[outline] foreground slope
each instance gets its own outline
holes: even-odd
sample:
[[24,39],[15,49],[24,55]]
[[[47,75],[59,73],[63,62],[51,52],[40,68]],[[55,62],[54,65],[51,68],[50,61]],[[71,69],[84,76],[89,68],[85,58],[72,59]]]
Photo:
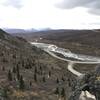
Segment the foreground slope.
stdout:
[[[58,98],[65,98],[68,100],[69,97],[71,92],[72,87],[75,77],[69,72],[68,72],[66,67],[67,65],[67,63],[62,61],[57,60],[54,58],[50,56],[41,50],[35,47],[30,45],[27,41],[22,38],[12,36],[0,29],[0,99],[11,100],[58,100]],[[69,80],[69,76],[71,77]]]

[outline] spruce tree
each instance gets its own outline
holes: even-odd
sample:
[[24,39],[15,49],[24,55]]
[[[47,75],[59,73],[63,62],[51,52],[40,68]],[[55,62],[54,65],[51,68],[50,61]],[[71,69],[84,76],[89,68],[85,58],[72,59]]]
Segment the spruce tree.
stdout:
[[3,71],[5,71],[5,67],[3,65],[2,70]]
[[59,79],[57,77],[56,82],[57,83],[59,83]]
[[57,87],[54,93],[57,95],[59,94],[59,88]]
[[16,70],[19,74],[19,65],[17,63]]
[[10,70],[9,69],[8,76],[8,80],[11,81],[12,81],[12,74]]
[[63,89],[62,87],[61,96],[64,97],[66,96],[65,91],[64,87]]
[[29,82],[30,86],[32,86],[32,82],[31,81]]
[[63,76],[62,75],[62,80],[64,83],[65,80]]
[[18,81],[20,78],[20,76],[19,67],[17,63],[16,72]]
[[34,81],[38,82],[37,81],[37,74],[35,72],[34,77]]
[[42,66],[40,64],[40,69],[42,72]]
[[46,82],[46,79],[44,75],[43,80],[43,82]]
[[51,77],[51,71],[49,71],[49,77]]
[[37,73],[37,67],[35,67],[35,73]]
[[17,74],[17,79],[19,80],[20,79],[20,75],[18,71],[16,74]]
[[13,67],[13,73],[16,73],[16,69],[17,68]]
[[[7,89],[5,88],[3,88],[1,94],[2,97],[7,98]],[[3,100],[5,100],[4,98]]]
[[19,89],[23,90],[25,88],[25,84],[22,76],[20,76],[19,83]]

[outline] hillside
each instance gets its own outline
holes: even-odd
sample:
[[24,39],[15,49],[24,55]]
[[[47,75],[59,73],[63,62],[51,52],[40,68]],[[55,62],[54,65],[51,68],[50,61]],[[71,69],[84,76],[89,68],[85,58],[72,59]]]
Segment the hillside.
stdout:
[[72,51],[77,53],[81,53],[90,55],[94,55],[99,56],[100,54],[100,31],[98,30],[52,30],[48,31],[44,31],[32,33],[24,35],[22,34],[15,34],[22,37],[28,40],[29,41],[36,41],[41,42],[52,43],[64,48],[65,48],[69,49],[68,48]]
[[[68,100],[72,90],[72,80],[73,82],[75,81],[75,77],[66,69],[67,63],[62,61],[60,61],[50,56],[41,50],[35,47],[30,45],[25,39],[9,35],[9,34],[0,29],[0,99],[3,100],[58,100],[58,98],[66,98],[66,100]],[[69,76],[73,78],[71,78],[69,80]],[[58,90],[59,88],[59,92]]]
[[49,40],[53,40],[60,41],[65,42],[63,41],[74,42],[79,43],[84,45],[88,45],[98,47],[100,47],[100,43],[99,45],[100,39],[100,31],[90,30],[68,30],[70,31],[64,30],[66,31],[62,30],[64,31],[59,32],[61,31],[57,32],[55,32],[52,34],[48,33],[50,34],[45,35],[44,39],[45,38]]

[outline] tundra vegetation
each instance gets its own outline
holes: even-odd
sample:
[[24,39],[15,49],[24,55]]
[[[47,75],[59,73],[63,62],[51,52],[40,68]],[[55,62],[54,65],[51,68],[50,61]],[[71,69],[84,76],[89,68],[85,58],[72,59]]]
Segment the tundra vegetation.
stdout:
[[[31,45],[26,40],[22,38],[17,36],[13,36],[8,34],[2,30],[0,28],[0,99],[3,100],[69,100],[69,99],[75,91],[77,86],[80,88],[83,86],[86,80],[82,79],[82,82],[81,80],[79,85],[78,85],[77,84],[79,79],[70,72],[67,69],[67,62],[62,61],[52,57],[42,50]],[[94,66],[88,70],[88,66],[86,65],[85,69],[81,69],[81,66],[83,65],[76,65],[76,69],[79,69],[79,71],[83,71],[86,73],[94,70],[92,69],[95,68],[95,64],[90,66]],[[99,77],[96,78],[99,80]]]

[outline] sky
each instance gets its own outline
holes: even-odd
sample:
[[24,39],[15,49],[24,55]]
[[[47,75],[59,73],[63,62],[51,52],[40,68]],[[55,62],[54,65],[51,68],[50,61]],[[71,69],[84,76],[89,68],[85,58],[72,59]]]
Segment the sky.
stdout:
[[89,29],[100,28],[100,0],[0,0],[0,27],[5,28],[19,28],[23,29],[36,28],[34,29],[43,28],[62,29]]

